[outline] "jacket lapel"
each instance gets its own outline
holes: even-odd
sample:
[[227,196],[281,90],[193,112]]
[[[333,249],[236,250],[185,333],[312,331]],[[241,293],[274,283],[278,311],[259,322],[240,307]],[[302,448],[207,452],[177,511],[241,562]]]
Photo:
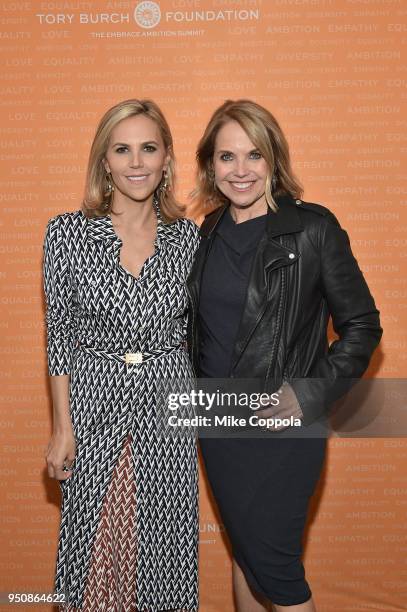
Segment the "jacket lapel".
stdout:
[[300,254],[283,245],[279,240],[280,236],[302,231],[303,227],[294,203],[291,198],[277,198],[278,210],[275,214],[271,209],[268,210],[267,229],[265,234],[260,242],[254,258],[246,294],[246,298],[232,359],[232,368],[236,364],[262,317],[269,302],[276,299],[276,286],[281,291],[280,284],[277,284],[276,272],[284,267],[292,265],[298,260]]

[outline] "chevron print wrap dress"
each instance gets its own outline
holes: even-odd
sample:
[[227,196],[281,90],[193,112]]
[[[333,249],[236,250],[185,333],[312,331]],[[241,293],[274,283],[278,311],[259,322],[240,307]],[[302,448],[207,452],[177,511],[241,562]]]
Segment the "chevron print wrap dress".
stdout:
[[[145,261],[137,280],[120,265],[121,241],[115,233],[110,216],[88,219],[80,211],[58,215],[48,222],[44,246],[44,279],[48,349],[49,375],[70,375],[70,409],[77,445],[73,476],[60,484],[62,493],[61,522],[57,560],[55,592],[64,597],[63,610],[74,611],[116,612],[174,610],[197,610],[197,462],[195,441],[191,438],[159,435],[157,421],[157,389],[161,380],[193,375],[185,348],[187,298],[185,283],[198,242],[198,229],[190,220],[180,219],[171,224],[164,224],[156,207],[158,222],[154,254]],[[143,352],[142,363],[124,364],[123,354]]]

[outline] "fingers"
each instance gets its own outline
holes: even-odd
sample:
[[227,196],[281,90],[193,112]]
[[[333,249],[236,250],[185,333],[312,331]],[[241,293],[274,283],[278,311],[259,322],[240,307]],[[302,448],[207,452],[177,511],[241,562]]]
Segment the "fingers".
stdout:
[[70,478],[73,473],[76,450],[76,442],[74,436],[65,432],[54,432],[48,445],[45,453],[45,457],[49,476],[59,480],[66,480]]
[[260,429],[267,431],[273,431],[275,432],[284,430],[289,428],[290,424],[281,423],[284,420],[271,414],[267,416],[260,415],[256,415],[258,419],[262,419],[259,421]]
[[48,475],[52,478],[59,480],[67,480],[72,476],[73,472],[74,463],[74,459],[69,459],[67,458],[61,462],[47,457]]
[[256,415],[260,418],[262,418],[273,417],[278,416],[278,410],[273,406],[269,406],[260,409],[256,411]]
[[284,382],[277,392],[278,396],[278,401],[271,401],[272,396],[270,396],[270,401],[262,401],[260,408],[256,410],[256,417],[260,419],[266,430],[279,432],[288,429],[292,424],[292,419],[301,419],[303,415],[298,403],[296,396],[288,383]]
[[263,418],[273,417],[277,419],[281,419],[293,417],[298,418],[302,418],[303,414],[295,394],[290,385],[284,381],[282,385],[277,392],[278,396],[278,403],[270,402],[266,404],[263,401],[263,406],[256,411],[259,417]]

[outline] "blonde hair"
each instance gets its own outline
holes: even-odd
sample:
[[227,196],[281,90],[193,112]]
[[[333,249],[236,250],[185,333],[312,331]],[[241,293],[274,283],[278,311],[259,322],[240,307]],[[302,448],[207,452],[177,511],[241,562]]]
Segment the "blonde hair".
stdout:
[[291,166],[288,143],[275,117],[266,109],[253,101],[245,99],[241,99],[236,101],[228,100],[214,112],[198,145],[196,156],[198,166],[197,173],[197,185],[192,194],[194,204],[195,213],[204,211],[205,214],[229,201],[217,188],[214,181],[213,158],[215,147],[216,138],[220,129],[231,120],[237,121],[266,161],[270,172],[266,180],[265,194],[266,202],[271,209],[276,212],[278,208],[273,196],[289,194],[296,198],[301,197],[303,190],[301,184],[295,176]]
[[100,120],[90,151],[88,165],[84,199],[82,205],[82,210],[87,217],[93,217],[104,216],[110,213],[112,209],[112,195],[109,191],[105,168],[103,162],[108,149],[109,141],[113,129],[123,120],[133,116],[144,115],[153,120],[158,126],[166,151],[170,158],[166,169],[167,181],[167,189],[160,189],[161,183],[156,192],[161,214],[164,221],[169,223],[182,216],[184,209],[176,200],[173,192],[175,184],[175,158],[173,150],[173,141],[169,126],[160,108],[151,100],[130,99],[120,102],[108,110]]

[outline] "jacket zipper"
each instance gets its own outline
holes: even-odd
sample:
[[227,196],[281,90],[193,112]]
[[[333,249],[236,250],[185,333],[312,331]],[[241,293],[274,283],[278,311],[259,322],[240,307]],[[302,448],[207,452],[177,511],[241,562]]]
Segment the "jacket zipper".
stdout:
[[266,380],[269,378],[270,372],[272,368],[275,364],[275,359],[277,351],[277,347],[279,343],[281,335],[282,325],[282,317],[283,309],[285,302],[286,293],[285,289],[286,285],[286,269],[282,267],[281,272],[281,292],[277,315],[277,332],[276,332],[269,365],[266,376]]
[[[276,349],[279,339],[281,335],[281,324],[283,305],[283,300],[285,303],[285,288],[286,268],[282,266],[281,271],[281,290],[277,313],[277,331],[272,349],[271,361],[268,369],[266,379],[268,377]],[[230,370],[229,377],[233,378],[234,377],[232,373],[233,370],[237,365],[240,360],[253,332],[257,325],[267,308],[268,305],[266,301],[261,310],[260,310],[253,326],[251,334],[246,338],[238,360]]]

